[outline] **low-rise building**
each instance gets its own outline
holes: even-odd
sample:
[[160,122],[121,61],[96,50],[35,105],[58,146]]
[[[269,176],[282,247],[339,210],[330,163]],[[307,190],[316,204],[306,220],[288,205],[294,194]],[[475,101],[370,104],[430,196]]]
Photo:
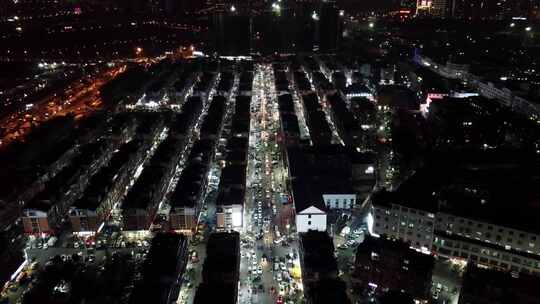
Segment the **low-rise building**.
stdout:
[[70,208],[69,215],[73,232],[78,233],[82,232],[91,233],[96,232],[104,221],[107,219],[114,205],[125,192],[125,188],[129,182],[144,151],[143,147],[143,141],[139,140],[134,140],[125,144],[113,155],[108,164],[90,179],[89,184],[82,197],[77,200]]
[[221,233],[212,233],[209,238],[207,243],[206,258],[203,265],[201,284],[197,287],[197,291],[194,299],[194,303],[199,304],[211,303],[215,301],[222,303],[232,304],[237,302],[239,277],[240,255],[240,236],[238,232],[223,232]]
[[404,242],[372,237],[368,236],[364,240],[356,249],[355,264],[355,269],[352,275],[352,282],[363,290],[371,290],[378,294],[382,294],[392,290],[403,291],[411,295],[418,300],[425,300],[429,299],[432,275],[434,264],[434,258],[429,255],[420,253],[410,248],[408,244]]
[[205,140],[195,142],[188,158],[186,167],[183,170],[170,200],[171,209],[169,215],[169,224],[171,229],[189,232],[197,228],[198,221],[203,199],[208,185],[208,173],[213,157],[214,146],[213,141]]
[[135,287],[130,297],[129,303],[132,304],[152,303],[167,304],[175,302],[178,298],[182,281],[182,275],[186,268],[188,256],[188,241],[183,235],[174,233],[157,233],[151,241],[151,246],[145,259],[141,274],[141,279],[135,283]]
[[49,234],[54,233],[64,218],[68,213],[70,207],[75,200],[82,194],[88,183],[89,178],[99,169],[110,156],[112,146],[109,141],[98,141],[84,146],[78,155],[52,179],[47,182],[43,190],[24,206],[22,217],[22,221],[25,233],[30,234],[38,234],[42,233]]
[[231,165],[223,168],[221,174],[216,207],[217,227],[220,229],[237,229],[243,226],[243,215],[245,194],[246,172],[246,165]]
[[459,304],[496,304],[511,303],[530,304],[537,303],[540,298],[540,291],[538,287],[540,284],[540,278],[532,275],[502,272],[481,268],[474,264],[469,264],[463,276],[462,286],[460,291]]
[[346,285],[338,276],[338,272],[337,262],[334,255],[334,247],[332,238],[326,232],[314,231],[305,232],[300,234],[300,260],[302,268],[302,281],[304,285],[304,295],[307,303],[314,304],[318,304],[327,303],[331,301],[338,303],[350,303],[346,293]]

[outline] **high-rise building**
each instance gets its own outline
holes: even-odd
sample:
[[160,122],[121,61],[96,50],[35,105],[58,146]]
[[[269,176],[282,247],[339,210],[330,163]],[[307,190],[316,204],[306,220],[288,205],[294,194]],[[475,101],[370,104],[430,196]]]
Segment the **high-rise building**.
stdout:
[[323,1],[320,6],[319,35],[320,50],[324,52],[330,52],[335,51],[338,47],[341,37],[342,29],[340,13],[337,5],[335,1]]
[[212,34],[214,49],[217,53],[229,55],[232,54],[248,54],[250,51],[252,23],[252,17],[250,16],[248,7],[241,7],[234,4],[225,4],[221,3],[215,5],[213,8],[211,27],[213,28],[211,32]]
[[448,4],[450,0],[417,0],[416,11],[417,15],[437,17],[443,18],[449,16],[449,8]]

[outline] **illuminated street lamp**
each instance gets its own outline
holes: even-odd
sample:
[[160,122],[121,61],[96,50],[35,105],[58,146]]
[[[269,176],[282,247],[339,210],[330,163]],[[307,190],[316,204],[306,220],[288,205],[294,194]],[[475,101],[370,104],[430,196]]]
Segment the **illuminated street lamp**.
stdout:
[[235,6],[233,4],[230,9],[231,12],[235,12],[236,10]]
[[513,21],[510,25],[511,28],[515,27],[515,23]]
[[279,3],[274,2],[273,4],[272,2],[272,10],[275,12],[280,12],[281,8]]
[[370,22],[369,25],[370,28],[373,28],[374,27],[374,23],[372,22]]
[[143,49],[141,47],[137,47],[135,50],[136,55],[140,55],[142,53]]
[[317,13],[317,12],[314,11],[312,14],[312,19],[316,21],[320,20],[319,19],[319,17]]
[[533,28],[529,26],[525,28],[525,31],[530,32],[532,29]]
[[339,16],[343,17],[345,13],[344,10],[340,10],[339,12]]

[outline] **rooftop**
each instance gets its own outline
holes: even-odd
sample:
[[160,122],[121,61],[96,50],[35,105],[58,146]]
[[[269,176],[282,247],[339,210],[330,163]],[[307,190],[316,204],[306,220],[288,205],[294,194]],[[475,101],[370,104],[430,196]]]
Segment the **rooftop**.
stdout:
[[508,273],[480,268],[470,262],[463,277],[462,288],[460,295],[460,302],[475,303],[485,304],[490,303],[510,303],[531,304],[536,303],[540,297],[540,290],[538,287],[540,283],[540,279],[536,276],[523,274],[515,275]]

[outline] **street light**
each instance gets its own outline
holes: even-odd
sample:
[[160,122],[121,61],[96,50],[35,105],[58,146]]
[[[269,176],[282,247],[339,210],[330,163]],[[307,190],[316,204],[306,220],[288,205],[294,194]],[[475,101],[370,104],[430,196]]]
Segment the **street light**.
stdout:
[[510,25],[511,28],[515,27],[515,23],[513,21]]
[[236,10],[235,6],[233,4],[230,9],[231,12],[235,12]]
[[370,28],[373,28],[374,27],[374,23],[372,22],[370,22],[369,25]]
[[524,30],[528,32],[532,30],[532,27],[529,26],[525,28],[526,29]]
[[312,15],[312,19],[318,21],[319,19],[319,17],[316,11],[313,11]]

